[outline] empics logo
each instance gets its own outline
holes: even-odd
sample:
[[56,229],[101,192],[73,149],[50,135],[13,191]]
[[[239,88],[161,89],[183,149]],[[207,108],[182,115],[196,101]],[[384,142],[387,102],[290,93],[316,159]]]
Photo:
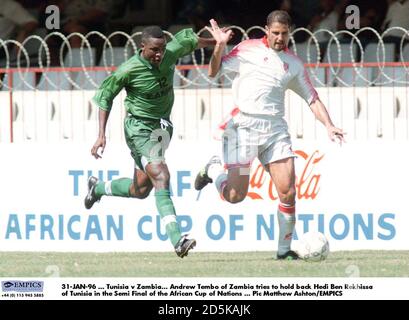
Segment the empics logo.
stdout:
[[10,281],[2,281],[1,284],[3,293],[4,292],[9,292],[13,291],[18,292],[43,292],[44,286],[44,282],[42,281],[22,281],[12,280]]
[[13,286],[14,284],[12,282],[6,281],[8,282],[4,282],[3,287],[4,288],[9,288]]

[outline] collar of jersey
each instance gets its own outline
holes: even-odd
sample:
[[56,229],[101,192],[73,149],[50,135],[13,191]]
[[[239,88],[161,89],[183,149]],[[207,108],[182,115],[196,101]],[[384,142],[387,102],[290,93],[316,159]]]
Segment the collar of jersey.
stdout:
[[268,43],[267,38],[265,35],[262,39],[263,44],[268,48],[270,48]]
[[141,54],[142,49],[139,49],[138,52],[137,56],[140,61],[147,67],[150,69],[153,69],[153,67],[149,61],[144,58]]

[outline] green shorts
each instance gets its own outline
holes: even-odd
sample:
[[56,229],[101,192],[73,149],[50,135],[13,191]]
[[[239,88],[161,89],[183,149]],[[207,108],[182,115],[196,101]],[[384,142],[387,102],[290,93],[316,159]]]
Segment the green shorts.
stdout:
[[171,122],[166,119],[160,119],[154,120],[143,118],[143,119],[128,115],[124,120],[124,130],[126,142],[131,151],[131,153],[136,165],[139,169],[144,170],[144,168],[147,163],[158,162],[165,162],[165,152],[170,142],[173,132],[173,128]]

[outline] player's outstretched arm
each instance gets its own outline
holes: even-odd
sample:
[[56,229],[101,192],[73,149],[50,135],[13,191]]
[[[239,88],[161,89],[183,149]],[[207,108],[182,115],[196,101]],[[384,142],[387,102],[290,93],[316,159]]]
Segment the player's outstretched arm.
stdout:
[[103,110],[104,109],[99,109],[99,130],[98,137],[91,150],[91,153],[96,159],[101,158],[105,148],[106,144],[106,133],[105,135],[106,126],[108,119],[109,115],[109,111]]
[[340,145],[345,142],[344,135],[345,134],[342,129],[335,127],[330,117],[326,108],[322,102],[318,99],[316,99],[310,106],[316,118],[322,123],[323,123],[327,130],[329,138],[334,142],[338,142]]
[[213,37],[216,42],[211,60],[209,64],[208,75],[211,77],[215,77],[219,70],[221,65],[221,61],[224,50],[227,43],[230,39],[232,35],[232,30],[220,29],[217,23],[214,19],[210,19],[211,28],[206,26],[206,28]]

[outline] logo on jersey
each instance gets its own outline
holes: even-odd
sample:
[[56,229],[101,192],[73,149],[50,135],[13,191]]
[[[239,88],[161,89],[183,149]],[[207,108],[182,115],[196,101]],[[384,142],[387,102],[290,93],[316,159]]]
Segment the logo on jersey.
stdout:
[[285,62],[283,64],[284,71],[287,72],[288,72],[289,66],[289,64]]

